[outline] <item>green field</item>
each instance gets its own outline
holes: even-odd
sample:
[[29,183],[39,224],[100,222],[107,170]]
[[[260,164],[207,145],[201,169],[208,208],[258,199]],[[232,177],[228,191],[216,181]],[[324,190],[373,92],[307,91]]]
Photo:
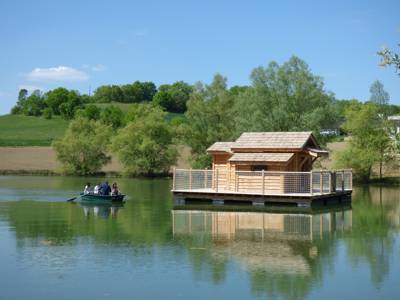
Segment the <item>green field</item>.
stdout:
[[68,125],[68,122],[58,117],[48,120],[40,117],[36,117],[20,115],[5,115],[0,117],[0,146],[49,146],[54,139],[57,139],[62,137]]
[[[60,139],[63,135],[69,123],[70,122],[58,117],[54,117],[49,120],[45,119],[42,117],[38,117],[19,115],[4,115],[0,117],[0,147],[9,146],[49,146],[54,139]],[[97,104],[101,109],[112,104],[120,107],[125,113],[131,104],[119,103],[104,104]],[[183,114],[175,113],[168,113],[166,119],[169,121],[177,117],[183,117]]]

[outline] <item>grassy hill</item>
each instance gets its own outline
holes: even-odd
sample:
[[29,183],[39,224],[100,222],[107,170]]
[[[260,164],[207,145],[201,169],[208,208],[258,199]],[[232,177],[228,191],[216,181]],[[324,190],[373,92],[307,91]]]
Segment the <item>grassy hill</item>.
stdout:
[[36,117],[19,115],[5,115],[0,117],[0,146],[49,146],[53,140],[62,137],[68,125],[68,122],[58,117],[48,120],[40,117]]
[[[49,120],[39,117],[19,115],[4,115],[0,117],[0,147],[9,146],[49,146],[54,139],[58,139],[62,137],[69,123],[70,122],[58,117],[54,117]],[[166,119],[169,121],[177,117],[182,117],[184,114],[172,113],[168,113]],[[120,106],[125,112],[130,105],[131,104],[117,103],[119,104],[111,103],[114,105]],[[103,108],[111,104],[99,104],[99,107]]]

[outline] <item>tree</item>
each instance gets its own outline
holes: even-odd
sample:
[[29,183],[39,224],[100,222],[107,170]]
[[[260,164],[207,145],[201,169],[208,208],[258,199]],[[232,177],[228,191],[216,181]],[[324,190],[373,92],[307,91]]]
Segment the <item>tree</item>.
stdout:
[[25,105],[26,100],[28,96],[28,91],[25,89],[20,89],[18,96],[18,99],[16,105],[12,108],[11,113],[12,114],[18,114],[22,113],[23,109]]
[[76,110],[81,107],[82,107],[82,103],[80,98],[78,94],[76,92],[72,91],[71,91],[68,98],[67,102],[63,102],[59,107],[59,110],[60,114],[64,119],[69,120],[74,118]]
[[217,141],[228,141],[233,138],[234,124],[232,106],[233,108],[234,99],[227,89],[226,78],[217,74],[210,85],[203,86],[201,83],[197,84],[195,91],[191,94],[190,99],[187,104],[188,109],[185,115],[187,119],[185,128],[184,139],[187,145],[191,146],[191,158],[193,167],[209,167],[211,163],[211,157],[207,155],[206,150],[210,145]]
[[102,166],[109,162],[110,158],[107,154],[107,147],[111,133],[111,128],[98,122],[79,117],[71,122],[62,140],[53,142],[52,146],[56,153],[58,160],[63,164],[63,172],[68,174],[85,175],[93,174],[100,170]]
[[394,52],[385,47],[383,50],[379,51],[378,54],[381,58],[381,60],[380,65],[384,67],[392,65],[394,66],[396,71],[399,72],[399,77],[400,75],[400,56],[398,53],[394,53]]
[[93,97],[95,102],[103,103],[116,102],[123,102],[124,96],[123,92],[120,87],[121,86],[115,85],[105,85],[98,87],[95,91]]
[[48,107],[52,109],[52,112],[56,115],[61,115],[65,119],[71,119],[75,116],[75,112],[80,106],[81,108],[83,103],[81,97],[78,92],[73,90],[69,90],[65,88],[60,87],[53,90],[49,91],[45,94],[45,102]]
[[145,175],[152,176],[158,174],[164,174],[168,172],[171,166],[176,161],[177,153],[175,146],[173,144],[173,133],[169,125],[165,120],[165,113],[156,107],[152,107],[149,105],[142,104],[134,106],[131,110],[130,117],[135,116],[129,121],[125,127],[119,130],[117,136],[113,139],[112,148],[123,165],[125,173],[129,175]]
[[100,108],[93,104],[88,104],[90,105],[86,105],[82,112],[82,116],[83,116],[90,120],[95,120],[95,121],[100,119],[101,112]]
[[43,110],[43,115],[45,119],[52,119],[53,113],[52,109],[48,107]]
[[144,82],[136,81],[132,84],[121,85],[121,89],[123,93],[123,100],[120,102],[130,103],[134,103],[147,102],[151,101],[153,97],[157,90],[155,84],[151,82]]
[[385,121],[379,114],[379,109],[375,103],[368,103],[362,106],[354,105],[348,108],[346,112],[346,122],[344,125],[345,130],[351,134],[351,138],[349,148],[339,153],[337,164],[340,167],[353,168],[357,179],[364,182],[369,180],[372,171],[372,167],[377,163],[379,164],[379,176],[382,177],[382,167],[385,162],[389,161],[392,157],[390,153],[392,142],[389,135]]
[[32,92],[32,93],[29,97],[28,96],[24,102],[23,101],[22,113],[29,116],[38,116],[42,115],[42,112],[46,105],[41,92],[40,90],[36,90]]
[[186,111],[186,104],[189,99],[190,95],[193,91],[193,87],[186,83],[182,81],[178,81],[171,85],[167,84],[160,86],[158,92],[154,95],[153,99],[153,103],[157,104],[163,108],[167,111],[171,112],[182,113]]
[[70,92],[66,89],[61,87],[50,91],[46,93],[45,98],[46,96],[46,103],[48,107],[52,109],[53,113],[56,115],[60,115],[60,105],[69,101],[70,96]]
[[370,101],[380,106],[384,106],[388,105],[389,101],[389,94],[384,90],[384,86],[383,85],[380,81],[377,80],[373,82],[370,88]]
[[100,118],[101,122],[112,127],[116,129],[122,126],[124,121],[124,114],[122,110],[118,107],[114,106],[110,105],[112,106],[107,106],[100,114]]
[[335,104],[333,94],[327,93],[324,89],[324,85],[321,78],[312,74],[307,64],[297,57],[292,57],[289,61],[280,66],[275,62],[271,62],[267,68],[259,67],[253,70],[251,76],[251,87],[238,94],[234,112],[237,135],[245,131],[293,131],[312,130],[317,136],[322,128],[334,128],[338,122],[339,116]]

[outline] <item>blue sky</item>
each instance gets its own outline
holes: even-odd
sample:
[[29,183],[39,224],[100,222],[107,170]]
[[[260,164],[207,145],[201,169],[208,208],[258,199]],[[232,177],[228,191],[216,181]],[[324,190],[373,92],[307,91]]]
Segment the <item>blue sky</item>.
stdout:
[[400,1],[313,1],[171,1],[25,1],[0,1],[0,114],[8,113],[15,102],[19,88],[24,87],[30,89],[38,88],[46,90],[60,86],[79,90],[84,93],[103,84],[122,84],[140,80],[149,80],[159,84],[182,80],[192,83],[198,81],[209,82],[217,71],[227,77],[229,85],[248,84],[251,70],[256,66],[264,65],[273,60],[282,63],[294,54],[305,60],[314,73],[324,78],[326,89],[335,93],[338,98],[369,99],[369,85],[376,79],[381,80],[391,97],[391,103],[400,104],[400,78],[392,68],[384,69],[378,66],[379,59],[375,53],[384,45],[400,51]]

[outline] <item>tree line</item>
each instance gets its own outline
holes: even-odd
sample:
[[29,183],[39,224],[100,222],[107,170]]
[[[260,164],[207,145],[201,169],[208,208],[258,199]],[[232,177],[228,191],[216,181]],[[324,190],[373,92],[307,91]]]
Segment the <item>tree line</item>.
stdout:
[[[251,72],[249,85],[228,87],[227,78],[217,73],[210,84],[198,83],[189,85],[181,81],[168,85],[156,86],[150,82],[135,82],[131,85],[111,85],[99,87],[91,97],[61,88],[50,91],[42,96],[34,92],[30,95],[22,91],[15,109],[19,113],[36,113],[33,103],[42,109],[42,113],[61,115],[72,120],[63,139],[53,144],[59,159],[63,164],[65,172],[83,175],[96,173],[109,161],[111,152],[116,155],[124,167],[125,173],[129,175],[153,175],[167,173],[178,157],[177,145],[188,145],[191,150],[191,163],[194,168],[210,167],[211,161],[205,150],[215,141],[233,141],[244,131],[312,131],[323,144],[334,138],[321,134],[322,129],[338,129],[343,133],[351,136],[349,149],[339,155],[338,167],[353,167],[357,175],[364,180],[371,175],[372,166],[378,162],[381,166],[395,156],[394,135],[386,116],[400,113],[399,106],[389,104],[389,95],[379,81],[374,82],[370,87],[371,97],[364,103],[355,99],[345,100],[336,99],[334,94],[326,90],[322,78],[312,73],[307,64],[296,56],[281,64],[274,62],[256,68]],[[126,112],[111,104],[116,102],[132,103]],[[181,116],[168,121],[166,112],[185,112]],[[103,108],[99,107],[98,103],[112,103]]]
[[61,87],[49,91],[44,93],[39,90],[35,90],[30,95],[26,89],[19,90],[17,102],[10,112],[13,114],[22,114],[32,116],[43,116],[50,119],[53,115],[58,115],[68,120],[73,119],[77,110],[84,108],[85,105],[91,103],[153,103],[159,106],[167,112],[182,113],[186,112],[186,104],[193,90],[194,87],[183,81],[179,81],[172,84],[165,84],[161,85],[157,88],[153,82],[144,82],[136,81],[131,84],[117,85],[104,85],[97,88],[92,96],[84,94],[82,95],[77,91],[71,90]]

